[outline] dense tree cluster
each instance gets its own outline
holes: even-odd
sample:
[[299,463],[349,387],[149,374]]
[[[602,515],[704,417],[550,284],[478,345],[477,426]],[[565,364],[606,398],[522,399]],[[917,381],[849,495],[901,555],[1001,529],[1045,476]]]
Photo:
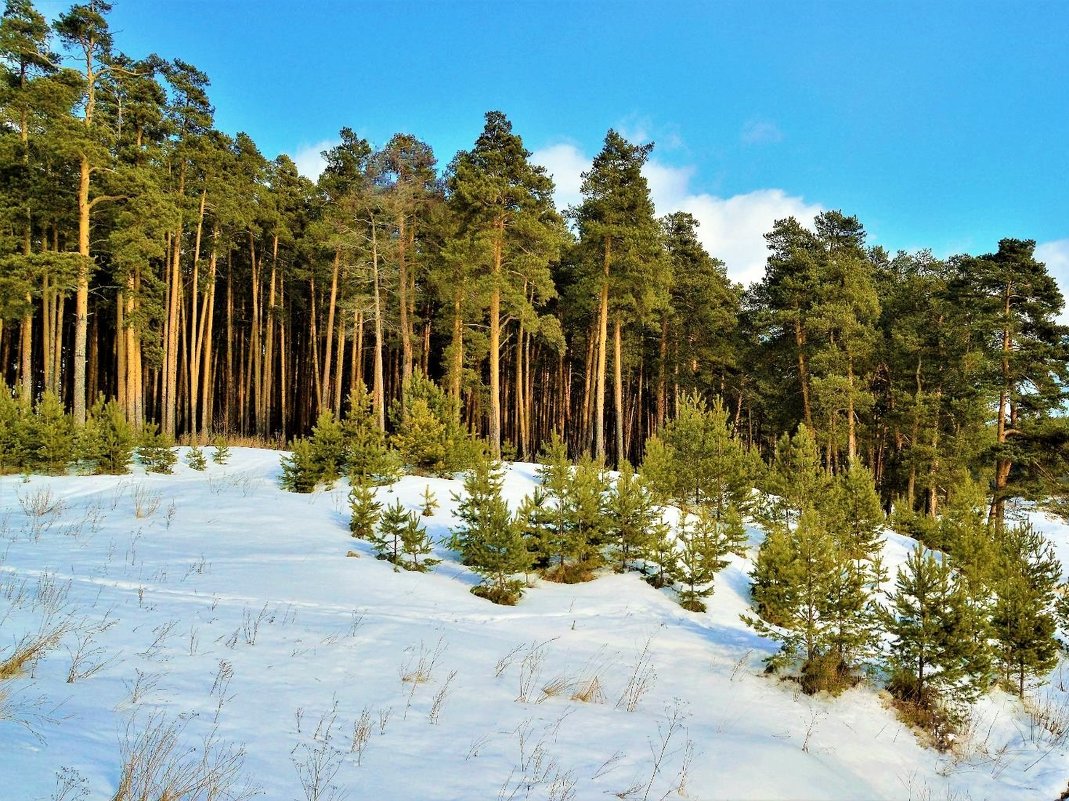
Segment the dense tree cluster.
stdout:
[[[770,252],[765,278],[747,289],[729,281],[724,264],[702,250],[694,217],[679,212],[657,220],[642,169],[654,146],[632,144],[612,130],[583,180],[581,202],[562,212],[552,205],[553,184],[502,112],[489,112],[477,141],[441,170],[429,145],[404,132],[378,148],[344,128],[317,182],[306,180],[286,155],[267,160],[246,133],[229,136],[215,129],[207,75],[179,58],[130,58],[115,48],[104,0],[75,5],[51,24],[26,0],[7,0],[0,31],[0,375],[24,405],[51,391],[81,427],[98,396],[113,399],[134,429],[153,421],[165,436],[204,440],[216,432],[285,440],[345,414],[353,401],[378,432],[417,430],[418,443],[398,444],[405,465],[427,473],[458,468],[438,446],[466,430],[484,438],[492,455],[533,456],[557,433],[574,456],[587,451],[611,464],[641,461],[651,435],[677,414],[692,391],[714,398],[740,440],[769,460],[780,436],[803,423],[813,435],[824,470],[838,474],[860,460],[871,470],[880,496],[934,516],[966,477],[990,481],[992,514],[1001,519],[1007,499],[1059,494],[1066,476],[1067,433],[1059,411],[1066,390],[1066,331],[1054,322],[1063,298],[1028,241],[1004,239],[995,253],[938,260],[925,253],[893,255],[867,245],[858,219],[836,211],[819,214],[812,228],[793,218],[777,221],[767,236]],[[453,428],[431,433],[431,417]]]

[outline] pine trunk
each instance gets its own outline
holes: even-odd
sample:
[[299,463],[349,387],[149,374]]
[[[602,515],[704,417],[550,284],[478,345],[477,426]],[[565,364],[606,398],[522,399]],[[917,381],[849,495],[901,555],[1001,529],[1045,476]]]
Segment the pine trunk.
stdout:
[[594,456],[602,460],[606,454],[605,431],[605,411],[607,354],[608,348],[608,321],[609,275],[611,252],[611,241],[607,236],[604,243],[603,266],[603,275],[600,294],[598,326],[598,340],[596,380],[594,427]]

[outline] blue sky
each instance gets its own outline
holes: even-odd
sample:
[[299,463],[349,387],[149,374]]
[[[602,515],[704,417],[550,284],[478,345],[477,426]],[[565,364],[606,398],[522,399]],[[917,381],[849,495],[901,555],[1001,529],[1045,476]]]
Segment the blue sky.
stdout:
[[[1036,239],[1052,268],[1069,274],[1069,2],[802,2],[353,2],[306,0],[307,9],[273,0],[116,0],[110,18],[118,48],[138,57],[152,51],[190,61],[210,75],[219,128],[249,133],[269,157],[285,151],[313,172],[316,152],[332,142],[343,124],[381,145],[396,131],[409,131],[432,144],[443,166],[459,148],[471,147],[488,109],[504,110],[528,146],[558,179],[562,203],[575,199],[579,173],[598,149],[609,126],[657,143],[649,174],[659,212],[685,207],[700,216],[705,243],[740,281],[758,277],[763,256],[761,234],[775,217],[837,207],[860,217],[875,244],[912,250],[928,246],[938,254],[991,252],[1003,236]],[[38,6],[51,18],[67,5],[49,0]]]

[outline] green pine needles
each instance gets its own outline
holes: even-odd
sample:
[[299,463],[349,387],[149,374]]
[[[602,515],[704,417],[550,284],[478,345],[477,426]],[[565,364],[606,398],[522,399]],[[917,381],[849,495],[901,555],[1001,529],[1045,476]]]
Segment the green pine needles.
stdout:
[[499,462],[483,455],[465,475],[463,495],[455,495],[457,525],[451,530],[450,547],[458,552],[463,563],[471,567],[484,580],[471,592],[499,604],[514,605],[523,594],[523,582],[516,577],[530,569],[533,560],[524,539],[521,518],[513,516],[502,496],[503,469]]
[[441,561],[430,556],[433,552],[433,544],[416,513],[405,508],[399,500],[383,509],[377,529],[372,530],[370,539],[378,558],[393,563],[395,571],[401,569],[412,571],[425,572]]

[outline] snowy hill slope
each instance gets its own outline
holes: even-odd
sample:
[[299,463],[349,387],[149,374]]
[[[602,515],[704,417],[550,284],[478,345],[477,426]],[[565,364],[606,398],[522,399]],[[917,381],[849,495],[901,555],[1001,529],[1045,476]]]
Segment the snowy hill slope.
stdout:
[[[983,700],[958,758],[924,749],[870,688],[858,688],[837,699],[805,697],[793,684],[762,676],[762,659],[774,649],[738,619],[748,606],[748,561],[737,559],[721,574],[707,614],[689,613],[633,575],[606,575],[591,583],[568,586],[539,582],[516,607],[499,607],[469,594],[478,579],[440,548],[444,561],[428,574],[396,572],[348,533],[347,484],[306,496],[278,489],[279,452],[235,448],[230,463],[198,473],[179,463],[174,476],[0,478],[0,661],[41,625],[66,626],[60,643],[7,684],[11,694],[0,700],[0,797],[11,800],[111,798],[119,781],[121,753],[146,732],[176,735],[172,757],[193,765],[203,758],[220,767],[244,747],[241,776],[278,801],[311,797],[318,776],[321,799],[743,799],[1055,799],[1069,780],[1069,755],[1064,736],[1046,731],[1004,695]],[[425,521],[436,541],[447,536],[456,481],[408,477],[379,495],[416,509],[428,484],[440,500],[439,512]],[[507,497],[515,505],[535,483],[533,465],[512,465],[506,479]],[[1053,686],[1040,692],[1052,714],[1069,709],[1057,670]],[[912,543],[893,535],[886,546],[892,569]],[[1069,532],[1051,525],[1061,547],[1069,550]]]

